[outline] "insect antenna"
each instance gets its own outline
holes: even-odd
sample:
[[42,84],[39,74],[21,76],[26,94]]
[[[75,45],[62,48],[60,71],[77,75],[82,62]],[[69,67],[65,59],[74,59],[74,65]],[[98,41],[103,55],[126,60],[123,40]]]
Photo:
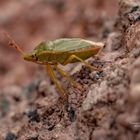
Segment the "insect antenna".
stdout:
[[22,54],[24,54],[23,50],[22,50],[13,38],[6,32],[4,32],[4,33],[9,40],[9,43],[8,43],[10,47],[12,47],[16,49],[16,50]]

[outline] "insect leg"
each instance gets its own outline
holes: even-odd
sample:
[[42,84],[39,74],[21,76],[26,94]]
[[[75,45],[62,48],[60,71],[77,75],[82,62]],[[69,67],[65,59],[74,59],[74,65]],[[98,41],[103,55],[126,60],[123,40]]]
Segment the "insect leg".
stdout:
[[82,59],[75,55],[72,55],[62,64],[65,65],[69,63],[74,59],[76,59],[83,63],[88,67],[94,70],[101,71],[103,69],[97,68],[91,65]]
[[56,65],[54,65],[54,66],[59,73],[63,76],[67,78],[73,85],[80,89],[81,89],[81,85],[75,81],[73,79],[68,73],[66,73],[60,68]]
[[54,73],[49,63],[48,65],[47,63],[46,68],[47,70],[50,76],[50,77],[52,80],[56,85],[62,96],[63,97],[65,97],[65,94],[61,86],[58,82]]

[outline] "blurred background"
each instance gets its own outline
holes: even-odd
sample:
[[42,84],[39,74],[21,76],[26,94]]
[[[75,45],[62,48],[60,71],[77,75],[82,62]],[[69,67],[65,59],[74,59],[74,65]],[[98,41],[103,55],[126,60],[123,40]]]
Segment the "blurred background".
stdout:
[[38,70],[38,66],[32,63],[26,62],[21,58],[19,53],[15,49],[8,47],[8,39],[4,36],[3,31],[7,31],[23,50],[27,52],[30,51],[42,41],[46,41],[64,37],[77,37],[84,38],[96,41],[105,40],[105,39],[111,31],[111,26],[113,29],[113,24],[115,17],[117,13],[118,1],[116,0],[56,0],[0,0],[0,88],[10,85],[16,84],[17,85],[25,85],[29,83],[33,79],[35,75]]

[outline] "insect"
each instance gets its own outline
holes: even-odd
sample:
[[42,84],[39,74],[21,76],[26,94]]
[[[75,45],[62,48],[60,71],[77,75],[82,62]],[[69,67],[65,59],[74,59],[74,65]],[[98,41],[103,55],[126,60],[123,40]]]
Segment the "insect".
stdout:
[[21,53],[24,60],[30,61],[41,65],[45,65],[48,72],[52,80],[56,85],[63,98],[65,95],[65,93],[63,89],[59,83],[53,71],[52,66],[56,67],[55,68],[62,76],[67,78],[74,86],[78,87],[79,85],[72,77],[58,66],[58,64],[65,65],[69,64],[70,63],[81,62],[83,63],[90,68],[98,71],[99,69],[91,65],[85,61],[83,61],[87,59],[90,57],[94,56],[99,53],[99,51],[103,48],[104,44],[100,42],[97,42],[97,43],[83,39],[79,38],[67,38],[57,39],[53,41],[46,42],[42,42],[38,45],[35,48],[32,52],[26,53],[22,51],[22,50],[16,43],[9,35],[7,35],[10,40],[9,45],[13,47],[19,52]]

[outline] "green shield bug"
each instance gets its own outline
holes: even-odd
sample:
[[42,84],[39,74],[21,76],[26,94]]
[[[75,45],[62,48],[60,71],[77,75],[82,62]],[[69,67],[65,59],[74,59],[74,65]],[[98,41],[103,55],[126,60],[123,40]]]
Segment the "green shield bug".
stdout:
[[89,58],[94,56],[100,52],[104,45],[104,44],[100,42],[94,42],[87,40],[79,38],[67,38],[57,39],[53,41],[45,42],[40,43],[32,52],[28,53],[23,52],[13,39],[7,34],[7,35],[10,40],[9,45],[13,47],[22,54],[23,59],[29,61],[42,65],[45,65],[48,72],[52,80],[56,85],[58,89],[61,94],[61,96],[65,97],[65,95],[64,91],[61,86],[58,82],[52,68],[53,65],[56,69],[61,75],[66,77],[73,85],[78,87],[80,85],[75,81],[73,80],[69,74],[64,72],[57,64],[66,65],[70,63],[81,62],[83,63],[90,68],[98,71],[99,69],[95,67],[84,61],[85,60]]

